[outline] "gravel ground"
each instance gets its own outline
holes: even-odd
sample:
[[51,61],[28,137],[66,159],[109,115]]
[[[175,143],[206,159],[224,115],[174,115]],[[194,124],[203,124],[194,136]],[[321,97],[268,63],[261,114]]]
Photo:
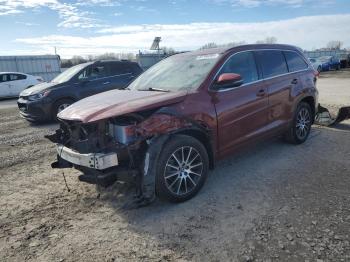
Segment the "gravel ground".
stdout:
[[[159,201],[149,207],[128,211],[120,210],[121,205],[130,198],[133,189],[119,183],[103,192],[99,198],[94,186],[78,182],[77,177],[78,172],[74,170],[65,171],[70,193],[66,188],[61,171],[50,169],[50,163],[55,159],[54,146],[42,137],[55,129],[55,125],[33,126],[19,118],[16,108],[1,108],[0,115],[0,261],[209,261],[350,261],[350,120],[332,128],[314,127],[310,138],[305,144],[298,146],[285,144],[279,139],[265,142],[218,163],[217,168],[211,172],[206,184],[196,198],[181,204],[171,204]],[[321,103],[337,107],[350,102],[350,71],[323,74],[319,82]],[[332,95],[322,95],[327,92]]]

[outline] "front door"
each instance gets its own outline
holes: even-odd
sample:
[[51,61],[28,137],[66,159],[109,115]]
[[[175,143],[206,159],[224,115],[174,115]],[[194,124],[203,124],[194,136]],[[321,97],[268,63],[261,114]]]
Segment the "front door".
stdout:
[[105,65],[101,64],[93,64],[85,69],[79,74],[78,79],[78,83],[77,83],[79,90],[79,99],[84,98],[99,93],[109,90],[110,81],[106,74],[106,69]]
[[262,133],[267,122],[268,101],[267,90],[262,81],[260,81],[255,59],[253,52],[246,51],[235,54],[228,59],[220,71],[218,76],[223,73],[235,73],[241,75],[243,82],[242,86],[219,90],[215,92],[213,98],[217,114],[218,124],[218,142],[220,154],[224,155],[235,149],[239,145]]
[[25,75],[19,74],[9,74],[9,81],[8,83],[10,87],[10,90],[11,96],[17,96],[27,87],[26,84],[26,79]]

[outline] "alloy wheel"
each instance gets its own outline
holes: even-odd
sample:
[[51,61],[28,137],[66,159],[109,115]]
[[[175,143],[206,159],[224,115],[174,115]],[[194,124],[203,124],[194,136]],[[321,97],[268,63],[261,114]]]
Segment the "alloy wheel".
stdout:
[[201,178],[203,171],[203,162],[202,158],[200,154],[194,147],[188,146],[184,146],[177,149],[171,154],[166,163],[164,174],[165,184],[169,191],[176,195],[183,195],[187,194],[191,192],[195,189]]
[[299,139],[302,140],[307,136],[310,130],[311,123],[311,119],[309,111],[305,108],[301,108],[297,116],[296,127],[296,133]]
[[59,113],[65,109],[66,108],[70,106],[70,104],[66,103],[62,103],[64,104],[59,105],[57,109],[57,113]]

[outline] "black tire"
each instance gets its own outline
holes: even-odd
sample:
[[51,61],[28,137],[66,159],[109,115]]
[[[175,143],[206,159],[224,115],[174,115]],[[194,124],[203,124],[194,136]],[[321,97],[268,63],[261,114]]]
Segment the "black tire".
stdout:
[[[163,199],[173,202],[182,202],[190,199],[195,196],[205,183],[207,177],[209,166],[209,161],[208,154],[203,144],[193,137],[182,135],[176,135],[169,140],[164,146],[158,160],[156,176],[156,191],[158,196]],[[180,166],[179,160],[183,166],[178,169],[173,168]]]
[[74,103],[75,102],[71,99],[61,99],[57,101],[56,101],[53,106],[52,111],[52,118],[53,120],[57,120],[57,115],[61,110],[63,105],[70,105]]
[[[299,103],[296,110],[294,114],[293,121],[291,126],[287,133],[285,135],[285,140],[290,143],[295,144],[300,144],[304,143],[307,139],[310,133],[311,128],[313,121],[313,113],[309,104],[305,102],[300,102],[302,103]],[[305,112],[305,118],[306,119],[302,120],[302,116]]]
[[317,70],[318,72],[322,72],[322,67],[320,66],[318,66]]

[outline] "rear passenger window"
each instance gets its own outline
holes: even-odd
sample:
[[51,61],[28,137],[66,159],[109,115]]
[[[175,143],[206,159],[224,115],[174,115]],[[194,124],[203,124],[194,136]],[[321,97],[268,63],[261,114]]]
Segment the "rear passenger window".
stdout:
[[288,73],[288,70],[286,62],[283,53],[280,51],[272,50],[268,50],[266,51],[258,51],[256,52],[258,60],[262,68],[262,71],[264,78],[274,77],[279,75]]
[[232,56],[224,65],[220,73],[235,73],[241,75],[244,84],[250,83],[258,80],[258,76],[257,69],[253,53],[251,52],[241,52],[243,53],[238,53]]
[[300,55],[295,52],[289,51],[285,51],[284,53],[286,58],[289,70],[289,72],[294,72],[307,69],[308,67],[308,65],[303,59]]
[[117,63],[111,63],[111,75],[116,75],[127,74],[132,73],[132,69],[130,68],[129,64],[120,62],[115,62]]

